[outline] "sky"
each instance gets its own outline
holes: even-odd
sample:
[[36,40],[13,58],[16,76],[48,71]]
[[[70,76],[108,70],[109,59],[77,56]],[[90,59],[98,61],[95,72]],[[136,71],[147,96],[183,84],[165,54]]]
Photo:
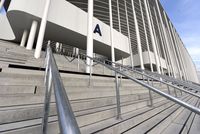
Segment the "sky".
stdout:
[[177,30],[191,56],[196,64],[196,66],[200,71],[200,0],[160,0],[169,17],[173,23]]

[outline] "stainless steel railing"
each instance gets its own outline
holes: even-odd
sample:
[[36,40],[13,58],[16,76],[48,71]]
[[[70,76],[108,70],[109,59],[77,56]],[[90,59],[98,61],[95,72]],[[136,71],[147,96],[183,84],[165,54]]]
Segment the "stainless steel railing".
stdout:
[[47,47],[46,55],[46,59],[45,81],[46,89],[45,96],[44,109],[44,113],[42,125],[42,132],[43,134],[47,134],[48,120],[49,111],[50,107],[51,94],[52,90],[52,85],[53,87],[55,96],[57,111],[58,115],[58,119],[60,131],[61,134],[80,134],[80,131],[77,123],[72,109],[66,92],[59,73],[57,65],[51,50],[50,43],[49,43]]
[[[185,102],[177,98],[172,96],[172,95],[166,93],[148,84],[143,81],[141,81],[135,78],[128,73],[124,73],[121,69],[122,65],[121,67],[120,64],[116,63],[110,61],[110,64],[111,62],[113,66],[106,64],[100,61],[97,61],[99,60],[85,55],[85,57],[87,57],[96,62],[108,68],[109,69],[114,71],[117,76],[116,78],[118,78],[118,75],[121,75],[141,85],[144,87],[145,87],[151,91],[152,91],[172,101],[190,110],[195,113],[200,115],[200,109]],[[116,95],[118,101],[117,102],[117,117],[120,117],[121,115],[120,110],[121,112],[120,108],[121,110],[120,103],[120,95],[118,95],[120,93],[116,93],[117,95],[117,97]],[[180,90],[188,93],[191,95],[195,96],[199,98],[199,96],[197,95],[182,89],[178,89]],[[116,90],[119,92],[119,89]],[[167,84],[166,82],[165,84]]]

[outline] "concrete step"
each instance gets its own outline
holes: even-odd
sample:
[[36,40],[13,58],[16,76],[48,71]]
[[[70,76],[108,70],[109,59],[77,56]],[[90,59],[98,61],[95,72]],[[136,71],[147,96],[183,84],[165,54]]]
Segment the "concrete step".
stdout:
[[[149,119],[144,121],[143,123],[142,121],[142,124],[125,131],[124,134],[133,134],[135,133],[140,134],[148,132],[152,127],[152,126],[156,128],[157,128],[157,125],[160,125],[161,122],[170,116],[170,119],[175,112],[179,113],[179,115],[174,118],[179,118],[179,122],[182,117],[185,123],[185,119],[189,116],[187,115],[188,113],[184,111],[190,111],[180,106],[176,105],[173,106],[168,109]],[[171,129],[168,130],[168,134],[171,132],[171,133],[175,133],[177,134],[181,131],[177,128],[179,127],[175,127],[178,123],[181,126],[179,123],[171,122],[170,125],[170,126],[174,126],[175,130],[171,128]],[[197,99],[195,98],[191,98],[193,99],[187,102],[191,104],[192,105],[194,105],[197,101]],[[183,117],[183,112],[186,115],[184,116]],[[159,127],[159,131],[162,131],[160,130],[161,128]],[[181,112],[177,112],[178,110]],[[158,131],[155,132],[158,133]],[[176,113],[175,115],[177,115]],[[181,128],[180,126],[179,128]],[[170,132],[169,131],[170,130]]]
[[[171,108],[173,105],[177,105],[174,103],[166,100],[164,104],[158,106],[154,105],[154,107],[150,110],[140,113],[134,113],[137,114],[130,117],[124,118],[120,121],[116,123],[106,124],[106,126],[100,129],[96,129],[95,131],[95,127],[93,128],[88,129],[91,130],[92,133],[98,133],[105,134],[109,133],[116,134],[122,133],[130,129],[135,126],[137,126],[141,124],[146,120],[153,117],[157,115],[163,111],[169,109],[167,108]],[[192,97],[187,97],[183,100],[188,100]],[[87,133],[87,129],[89,128],[86,128],[84,132],[85,133]],[[103,124],[106,123],[105,121],[101,123]]]
[[[35,133],[40,134],[41,128],[41,119],[42,118],[38,119],[27,120],[19,122],[15,122],[7,124],[0,125],[0,131],[2,133],[9,134],[16,134],[20,133],[21,134],[30,133]],[[98,120],[99,118],[102,122],[103,121],[102,117],[107,116],[106,119],[113,118],[115,118],[115,114],[114,114],[116,110],[115,108],[112,110],[104,110],[100,112],[92,113],[88,115],[88,114],[76,117],[78,122],[79,126],[85,126],[85,124],[89,124],[88,125],[94,122],[94,121],[98,122],[97,118]],[[57,120],[56,116],[51,116],[49,120],[49,130],[48,134],[55,133],[53,134],[58,133],[58,129]],[[135,104],[134,108],[135,107],[133,111],[137,110],[135,109],[140,109],[141,107],[137,107]],[[132,111],[125,111],[122,113],[129,113]],[[150,107],[143,106],[142,107],[149,108]],[[130,106],[127,106],[127,108],[128,110]],[[162,103],[162,104],[166,102],[162,101]],[[108,114],[112,112],[112,115]],[[158,102],[159,104],[161,101],[161,100]],[[141,106],[139,103],[138,106]],[[124,107],[123,105],[122,108]],[[99,114],[101,115],[98,115]],[[112,117],[109,117],[110,116]]]

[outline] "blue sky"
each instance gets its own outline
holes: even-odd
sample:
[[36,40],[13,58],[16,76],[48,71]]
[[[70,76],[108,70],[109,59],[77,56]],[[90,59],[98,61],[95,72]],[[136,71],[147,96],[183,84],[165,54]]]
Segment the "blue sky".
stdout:
[[[168,15],[171,20],[176,28],[190,54],[194,60],[200,60],[200,0],[160,0]],[[200,68],[200,62],[199,65],[196,66],[199,68]]]

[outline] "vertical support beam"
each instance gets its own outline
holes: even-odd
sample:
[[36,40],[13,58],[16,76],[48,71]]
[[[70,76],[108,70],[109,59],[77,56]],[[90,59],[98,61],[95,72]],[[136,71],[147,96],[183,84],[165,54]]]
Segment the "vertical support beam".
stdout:
[[149,9],[147,5],[147,0],[144,0],[145,7],[146,11],[147,21],[148,19],[148,24],[150,32],[152,44],[155,57],[156,64],[157,70],[159,74],[161,73],[160,70],[158,56],[157,50],[155,44],[156,43],[155,40],[153,32],[153,28],[152,27],[150,18]]
[[155,9],[154,7],[155,18],[156,16],[156,21],[158,28],[159,36],[161,40],[162,44],[162,48],[164,55],[165,61],[167,68],[168,74],[170,72],[169,69],[168,63],[168,59],[166,55],[165,48],[164,50],[165,46],[162,35],[161,30],[158,19],[157,14]]
[[133,60],[133,54],[132,49],[131,45],[132,47],[131,40],[130,29],[128,15],[127,8],[127,4],[125,0],[124,1],[125,5],[125,9],[127,24],[128,36],[129,42],[130,56],[130,62],[133,69],[134,65]]
[[111,56],[112,62],[115,62],[115,54],[113,40],[113,24],[112,11],[112,0],[109,0],[109,15],[110,19],[109,17],[110,21],[110,36],[111,50]]
[[177,66],[180,78],[181,78],[182,74],[181,73],[179,64],[178,59],[178,58],[177,54],[175,50],[175,46],[177,43],[176,38],[175,40],[175,35],[173,33],[172,27],[168,20],[167,19],[166,13],[163,11],[165,19],[165,23],[166,22],[170,37],[172,48],[174,53],[175,59]]
[[147,3],[147,4],[149,8],[150,19],[151,21],[153,32],[155,40],[155,48],[157,52],[158,60],[158,64],[161,74],[165,74],[163,72],[163,69],[161,63],[161,57],[159,44],[158,39],[156,32],[156,30],[154,26],[154,22],[153,17],[151,12],[149,3]]
[[160,10],[158,2],[158,0],[155,0],[158,13],[161,23],[162,31],[163,29],[164,36],[166,43],[166,44],[168,48],[170,58],[171,62],[172,69],[173,73],[173,76],[176,77],[174,71],[174,66],[172,61],[171,52],[169,48],[169,42],[166,31],[163,21]]
[[0,12],[3,7],[5,0],[1,0],[0,3]]
[[21,47],[25,47],[26,42],[27,40],[28,34],[28,30],[25,29],[22,36],[20,45]]
[[120,98],[119,84],[118,74],[119,73],[115,72],[115,77],[116,91],[116,97],[117,111],[117,119],[121,119],[121,111]]
[[[88,20],[87,25],[88,29],[87,30],[87,56],[92,57],[93,57],[93,12],[94,4],[94,0],[88,0],[88,18],[87,22]],[[93,63],[91,59],[87,57],[86,60],[86,73],[90,73],[90,64],[94,64]]]
[[185,71],[185,66],[182,60],[182,56],[179,48],[180,44],[179,40],[178,39],[177,35],[174,28],[173,27],[171,23],[170,22],[172,29],[172,30],[174,34],[175,40],[177,41],[177,45],[176,43],[175,47],[177,51],[177,54],[179,58],[181,71],[182,71],[182,76],[183,74],[185,80],[186,76]]
[[151,72],[153,72],[153,66],[150,52],[149,41],[147,34],[147,30],[145,25],[144,14],[142,8],[141,0],[139,0],[140,9],[142,10],[140,10],[141,12],[143,25],[145,36],[147,48],[148,54],[150,65]]
[[45,33],[47,20],[49,8],[50,6],[51,0],[46,0],[43,14],[40,26],[39,33],[36,46],[34,57],[35,55],[35,58],[39,58],[40,57],[43,43],[44,35]]
[[133,14],[135,26],[137,40],[137,44],[139,57],[141,69],[145,70],[144,69],[144,65],[142,52],[141,41],[139,29],[138,24],[137,18],[135,10],[135,5],[133,0],[131,0],[132,4]]
[[34,20],[32,23],[30,31],[28,40],[27,44],[26,49],[31,50],[32,50],[34,41],[35,39],[35,37],[37,29],[38,22]]

